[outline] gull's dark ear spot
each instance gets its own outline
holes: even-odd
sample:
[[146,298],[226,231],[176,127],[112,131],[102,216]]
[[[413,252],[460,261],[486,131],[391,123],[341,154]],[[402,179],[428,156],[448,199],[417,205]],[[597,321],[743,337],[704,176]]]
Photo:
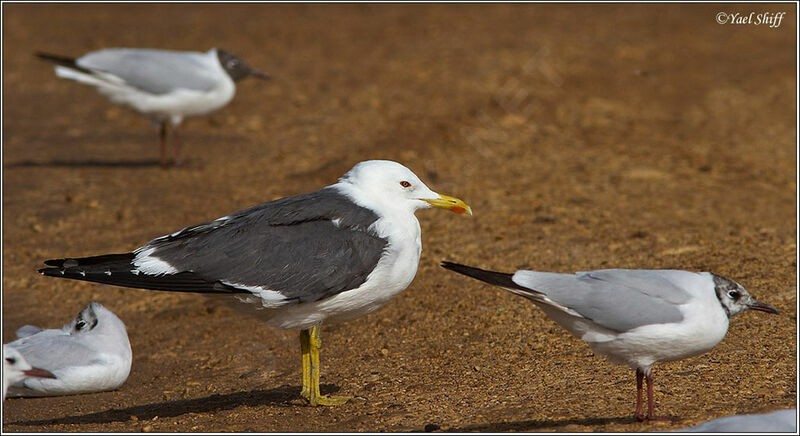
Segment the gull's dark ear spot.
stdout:
[[7,357],[6,359],[5,357],[5,361],[12,365],[16,364],[16,359],[11,357]]
[[76,332],[86,332],[90,331],[97,326],[98,322],[98,318],[96,314],[93,309],[91,302],[87,307],[82,310],[77,316],[75,320],[74,329],[72,329]]

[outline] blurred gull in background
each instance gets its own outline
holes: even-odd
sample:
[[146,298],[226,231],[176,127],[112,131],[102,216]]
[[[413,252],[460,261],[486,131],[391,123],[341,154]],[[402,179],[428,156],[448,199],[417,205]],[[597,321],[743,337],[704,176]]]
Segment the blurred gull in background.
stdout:
[[240,58],[224,50],[212,49],[204,53],[197,52],[134,48],[113,48],[91,52],[77,59],[45,53],[37,53],[38,57],[56,63],[55,71],[57,76],[73,80],[94,87],[113,102],[129,107],[157,122],[160,127],[161,166],[166,166],[168,162],[166,157],[167,123],[172,122],[175,139],[174,163],[180,163],[181,145],[178,128],[184,117],[203,115],[221,108],[233,98],[238,80],[251,76],[266,79],[271,78],[268,74],[251,68]]

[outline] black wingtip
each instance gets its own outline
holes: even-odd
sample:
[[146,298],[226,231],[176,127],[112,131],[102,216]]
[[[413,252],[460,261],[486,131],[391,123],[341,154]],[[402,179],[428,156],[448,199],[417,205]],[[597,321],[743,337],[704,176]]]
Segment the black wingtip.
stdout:
[[41,275],[48,276],[62,276],[64,264],[67,259],[53,259],[45,260],[44,264],[54,268],[44,268],[37,270]]
[[453,262],[447,261],[442,261],[440,265],[441,266],[447,269],[453,269],[459,266],[464,266]]
[[74,58],[37,51],[38,52],[34,52],[34,55],[39,58],[48,61],[53,62],[57,64],[69,66],[76,66],[76,59]]
[[61,258],[63,259],[52,259],[44,261],[44,264],[50,266],[59,267],[63,266],[63,265],[66,260],[66,259]]
[[35,52],[34,55],[40,59],[54,63],[58,65],[66,67],[88,74],[92,74],[92,71],[77,64],[78,60],[74,58],[64,56],[41,52]]
[[62,270],[58,268],[43,268],[38,270],[39,274],[43,275],[44,276],[58,276],[63,275]]
[[506,288],[522,288],[512,281],[513,274],[485,270],[465,265],[447,261],[443,261],[441,264],[442,267],[479,280],[494,285]]

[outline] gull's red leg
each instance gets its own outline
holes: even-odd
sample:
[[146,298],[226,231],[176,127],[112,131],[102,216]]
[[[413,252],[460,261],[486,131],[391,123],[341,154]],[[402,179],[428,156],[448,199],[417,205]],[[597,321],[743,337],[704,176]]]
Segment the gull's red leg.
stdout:
[[647,386],[648,408],[648,412],[647,419],[650,420],[656,419],[654,412],[655,405],[654,402],[653,379],[652,372],[649,370],[646,376]]
[[166,154],[167,130],[167,121],[163,120],[160,124],[159,136],[160,138],[160,164],[162,168],[167,166]]
[[647,389],[648,407],[648,411],[647,415],[645,419],[648,421],[672,421],[675,419],[671,417],[660,417],[656,416],[654,411],[655,407],[652,370],[648,370],[646,374]]
[[636,373],[637,397],[635,414],[635,418],[640,421],[644,421],[646,418],[643,413],[643,404],[642,397],[644,372],[640,369],[637,368]]
[[174,161],[175,165],[181,165],[182,138],[179,132],[178,124],[173,126],[174,148],[175,149],[174,156]]

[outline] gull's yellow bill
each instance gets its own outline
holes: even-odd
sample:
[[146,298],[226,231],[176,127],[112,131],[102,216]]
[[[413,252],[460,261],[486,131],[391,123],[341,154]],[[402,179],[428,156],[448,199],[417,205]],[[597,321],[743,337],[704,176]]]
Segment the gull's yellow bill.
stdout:
[[447,209],[455,213],[462,214],[466,214],[472,216],[473,214],[470,206],[460,199],[453,197],[444,195],[440,195],[440,198],[432,199],[421,199],[431,205],[431,206],[439,208]]

